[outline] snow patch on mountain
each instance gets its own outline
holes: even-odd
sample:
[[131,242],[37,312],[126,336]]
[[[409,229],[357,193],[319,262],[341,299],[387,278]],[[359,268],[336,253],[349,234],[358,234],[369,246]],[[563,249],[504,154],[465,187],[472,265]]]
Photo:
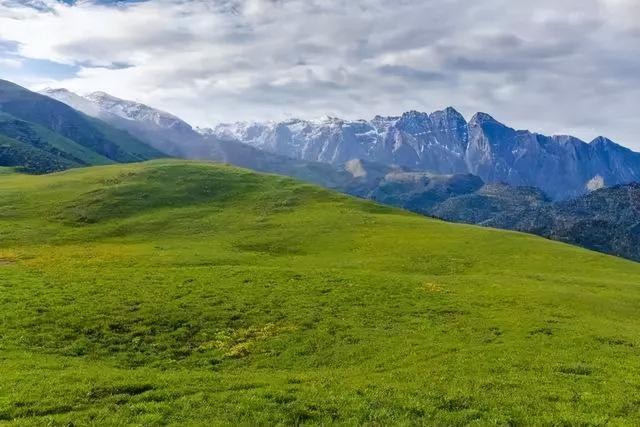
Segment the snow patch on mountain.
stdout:
[[55,88],[47,88],[39,92],[42,94],[62,102],[83,113],[93,117],[99,117],[101,112],[101,108],[88,99],[75,93],[63,88],[53,89]]
[[124,100],[100,91],[88,94],[84,98],[91,102],[102,110],[128,120],[143,122],[152,123],[162,128],[169,129],[179,127],[190,126],[177,117],[171,114],[148,106],[137,102]]

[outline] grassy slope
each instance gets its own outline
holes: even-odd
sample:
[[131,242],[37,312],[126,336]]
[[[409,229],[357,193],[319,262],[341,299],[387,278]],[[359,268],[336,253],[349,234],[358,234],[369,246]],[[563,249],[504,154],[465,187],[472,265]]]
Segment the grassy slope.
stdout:
[[65,104],[41,94],[35,93],[17,85],[0,79],[0,112],[8,114],[18,119],[37,124],[72,141],[101,156],[106,157],[116,162],[134,162],[156,158],[165,157],[164,154],[133,137],[126,132],[114,128],[99,120],[90,117],[77,111]]
[[43,177],[3,175],[0,180],[0,420],[22,425],[51,423],[142,424],[206,424],[393,423],[640,423],[640,349],[640,265],[527,235],[440,222],[339,195],[287,179],[227,167],[179,161],[156,161],[148,163],[80,169]]
[[32,146],[45,154],[52,159],[51,163],[55,164],[60,162],[73,163],[77,165],[101,165],[113,163],[111,160],[96,153],[83,146],[76,143],[39,125],[21,120],[4,113],[0,113],[0,134],[10,138]]
[[0,166],[0,175],[4,175],[11,174],[15,173],[15,168],[13,167],[8,167]]
[[79,166],[79,164],[36,147],[24,142],[0,134],[0,166],[5,167],[15,167],[22,171],[30,173],[44,173],[63,170],[69,168]]

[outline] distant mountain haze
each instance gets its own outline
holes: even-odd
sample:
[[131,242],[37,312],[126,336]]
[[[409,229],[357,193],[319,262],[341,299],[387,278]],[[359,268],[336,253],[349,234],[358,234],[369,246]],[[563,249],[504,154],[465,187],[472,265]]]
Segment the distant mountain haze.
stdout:
[[194,159],[204,159],[227,163],[263,172],[282,174],[335,189],[349,188],[353,176],[341,167],[326,163],[296,159],[280,154],[260,149],[225,136],[221,137],[194,130],[188,123],[171,114],[133,101],[123,100],[101,92],[95,92],[85,96],[81,96],[65,89],[49,89],[42,90],[41,93],[79,110],[86,114],[99,119],[114,127],[125,131],[143,140],[153,147],[175,157]]

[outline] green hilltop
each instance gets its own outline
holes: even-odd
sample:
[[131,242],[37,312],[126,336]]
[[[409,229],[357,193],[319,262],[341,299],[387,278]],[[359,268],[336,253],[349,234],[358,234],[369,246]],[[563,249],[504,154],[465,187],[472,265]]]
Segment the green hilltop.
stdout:
[[442,222],[345,196],[286,178],[215,164],[157,159],[153,162],[76,169],[45,176],[23,175],[0,169],[0,425],[151,425],[432,424],[443,425],[594,424],[640,424],[640,265],[529,235]]

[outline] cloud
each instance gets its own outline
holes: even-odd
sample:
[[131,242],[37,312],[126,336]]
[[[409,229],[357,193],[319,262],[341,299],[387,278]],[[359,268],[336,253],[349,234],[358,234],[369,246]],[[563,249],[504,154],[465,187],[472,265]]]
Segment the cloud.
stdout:
[[14,57],[65,63],[70,74],[59,76],[44,72],[36,83],[32,75],[27,83],[36,86],[65,86],[78,91],[103,90],[125,98],[136,99],[173,112],[198,125],[211,125],[218,121],[250,119],[280,119],[290,116],[315,117],[327,114],[356,118],[399,113],[407,109],[436,110],[452,104],[468,116],[477,111],[486,111],[509,124],[546,133],[574,133],[587,140],[602,133],[635,148],[640,148],[640,127],[635,116],[640,109],[640,4],[637,0],[567,0],[563,1],[487,0],[478,3],[461,0],[233,0],[81,1],[63,3],[52,0],[0,1],[0,40],[13,43]]
[[415,80],[424,82],[435,81],[440,81],[447,80],[447,75],[443,73],[426,70],[422,70],[402,65],[385,65],[378,68],[378,72],[383,75],[394,76],[411,80]]
[[5,67],[15,69],[20,68],[22,65],[22,61],[18,59],[10,58],[0,58],[0,67]]

